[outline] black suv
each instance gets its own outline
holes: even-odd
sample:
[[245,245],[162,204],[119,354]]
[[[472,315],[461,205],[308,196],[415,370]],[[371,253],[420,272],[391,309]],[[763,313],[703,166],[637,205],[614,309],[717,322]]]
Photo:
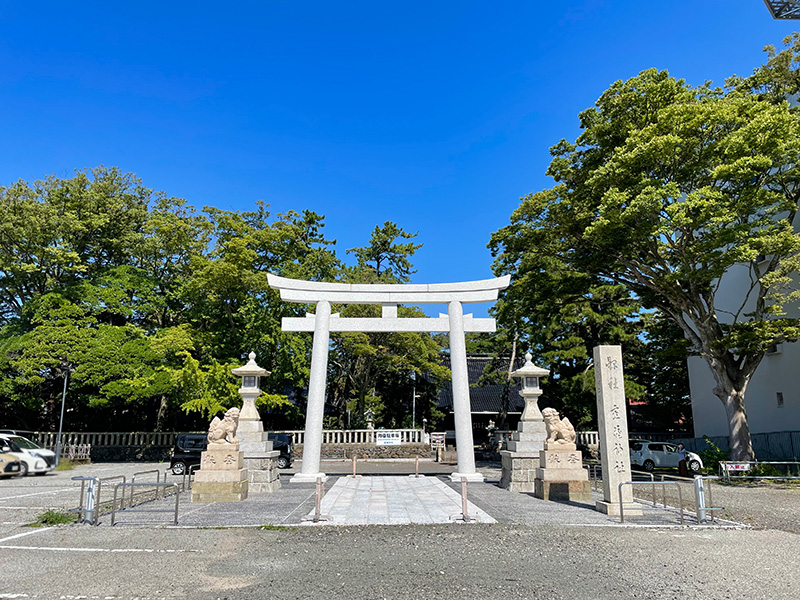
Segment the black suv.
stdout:
[[[178,434],[174,448],[171,452],[170,467],[174,475],[182,475],[187,468],[193,465],[199,465],[201,460],[201,453],[206,449],[208,442],[206,434]],[[273,450],[278,450],[280,454],[277,461],[277,466],[282,469],[290,467],[292,462],[291,450],[292,446],[292,435],[281,433],[268,433],[268,439],[273,442]]]

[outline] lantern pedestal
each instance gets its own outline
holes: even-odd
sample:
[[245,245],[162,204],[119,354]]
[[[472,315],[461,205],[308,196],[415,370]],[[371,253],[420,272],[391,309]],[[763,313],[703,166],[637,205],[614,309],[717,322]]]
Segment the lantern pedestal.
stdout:
[[243,403],[239,418],[237,433],[240,448],[244,457],[244,464],[249,475],[249,489],[250,493],[275,492],[281,487],[277,463],[280,452],[273,449],[273,443],[269,441],[256,406],[256,400],[261,393],[258,383],[260,377],[269,375],[268,371],[258,366],[255,361],[255,354],[251,351],[247,365],[231,370],[231,373],[242,378],[242,385],[239,390]]
[[281,485],[277,463],[280,452],[273,449],[273,442],[268,440],[268,434],[264,432],[263,425],[260,419],[254,420],[245,420],[240,417],[237,433],[244,456],[244,464],[249,474],[249,489],[251,493],[274,492],[280,489]]
[[544,443],[547,438],[546,426],[541,412],[538,406],[538,399],[542,392],[538,384],[539,378],[547,375],[549,371],[535,366],[531,361],[531,354],[527,353],[524,366],[510,375],[521,379],[522,385],[520,395],[525,401],[525,407],[516,431],[508,442],[506,450],[501,451],[502,472],[500,486],[511,491],[530,493],[534,492],[535,471],[539,466],[539,453],[544,447]]

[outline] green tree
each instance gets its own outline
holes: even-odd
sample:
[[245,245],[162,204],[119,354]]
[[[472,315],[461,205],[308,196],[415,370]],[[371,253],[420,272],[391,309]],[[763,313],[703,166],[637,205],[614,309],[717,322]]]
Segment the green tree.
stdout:
[[[350,419],[350,424],[362,424],[365,410],[370,407],[376,413],[376,422],[382,426],[401,427],[409,420],[416,378],[416,393],[420,395],[420,420],[423,416],[433,422],[437,416],[432,405],[435,395],[435,383],[450,373],[439,363],[442,349],[440,338],[424,333],[362,333],[356,332],[331,335],[332,346],[329,363],[329,399],[339,410],[339,426],[345,426],[347,410],[355,411],[355,419]],[[345,278],[352,283],[406,283],[414,271],[411,257],[422,244],[398,243],[398,239],[412,240],[417,234],[408,233],[388,220],[382,227],[376,225],[366,246],[347,250],[357,256],[357,265],[346,270]],[[380,317],[382,307],[373,305],[350,305],[336,309],[345,317]],[[398,317],[425,317],[424,313],[416,307],[398,306]]]
[[90,279],[110,268],[130,263],[130,257],[141,240],[141,230],[147,218],[147,206],[153,194],[135,176],[112,169],[99,167],[90,171],[79,172],[71,179],[50,178],[30,184],[21,180],[10,186],[0,186],[0,325],[21,316],[26,302],[84,279]]
[[397,240],[410,240],[416,237],[419,233],[408,233],[391,221],[387,221],[381,226],[376,226],[371,235],[367,246],[348,249],[347,253],[354,254],[357,258],[356,276],[364,283],[371,283],[365,280],[368,274],[372,274],[376,280],[392,283],[405,283],[410,281],[410,275],[415,273],[410,258],[422,245],[411,242],[403,243]]
[[[797,270],[800,238],[791,227],[797,210],[797,167],[800,151],[800,119],[786,102],[776,102],[739,89],[694,88],[662,71],[648,70],[629,80],[615,82],[590,109],[580,114],[582,133],[574,144],[563,140],[551,150],[554,158],[548,171],[557,186],[526,197],[509,225],[529,248],[527,255],[548,251],[576,272],[599,278],[605,284],[622,286],[647,308],[656,309],[675,323],[688,339],[690,350],[704,358],[716,380],[714,392],[724,405],[728,419],[732,458],[739,460],[753,457],[744,401],[747,384],[770,344],[800,338],[798,321],[784,317],[783,305],[797,298],[790,279]],[[749,283],[732,307],[721,301],[720,287],[725,275],[732,270],[745,270]]]

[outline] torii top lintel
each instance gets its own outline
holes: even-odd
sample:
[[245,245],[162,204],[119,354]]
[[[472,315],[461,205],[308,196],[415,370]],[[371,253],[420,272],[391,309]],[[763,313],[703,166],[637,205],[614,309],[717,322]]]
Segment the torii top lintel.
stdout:
[[315,303],[323,300],[341,304],[441,304],[456,301],[463,303],[493,302],[497,299],[499,291],[508,287],[510,283],[510,275],[484,280],[455,283],[433,284],[354,284],[315,282],[285,278],[268,273],[268,283],[271,287],[280,291],[281,297],[284,301],[301,303]]

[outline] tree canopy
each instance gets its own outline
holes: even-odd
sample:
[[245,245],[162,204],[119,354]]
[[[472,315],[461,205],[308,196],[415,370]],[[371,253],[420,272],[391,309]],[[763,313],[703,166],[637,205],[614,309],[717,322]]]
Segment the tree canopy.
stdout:
[[[70,373],[65,427],[82,430],[159,430],[203,427],[210,416],[241,401],[230,368],[241,365],[243,354],[252,350],[271,373],[263,383],[259,404],[266,426],[274,428],[301,426],[312,336],[281,331],[281,317],[304,315],[308,306],[284,303],[267,284],[267,273],[318,281],[349,280],[403,282],[414,272],[410,258],[420,245],[405,241],[416,237],[390,221],[374,229],[367,247],[354,249],[359,264],[348,268],[335,256],[334,241],[324,235],[324,217],[308,210],[273,215],[265,203],[257,203],[252,211],[227,211],[207,206],[200,212],[186,202],[146,188],[135,175],[102,166],[65,179],[53,177],[31,183],[20,181],[0,189],[0,405],[5,425],[27,429],[55,428],[64,377]],[[330,391],[344,414],[350,401],[358,424],[368,394],[382,424],[405,425],[413,373],[437,373],[441,346],[434,337],[417,334],[388,334],[378,339],[361,334],[342,339],[336,347]],[[375,307],[342,307],[343,311],[371,310]],[[435,397],[435,388],[426,390],[428,403]],[[417,312],[415,308],[401,306],[401,314]]]
[[[499,310],[518,316],[547,293],[554,279],[558,298],[536,313],[536,328],[548,328],[540,345],[551,352],[573,334],[584,341],[592,337],[576,331],[568,316],[575,313],[579,327],[591,329],[603,343],[623,343],[638,335],[631,325],[642,311],[655,311],[676,325],[688,341],[688,350],[704,358],[716,380],[714,391],[725,407],[729,423],[731,455],[738,460],[753,457],[744,403],[746,386],[770,344],[800,338],[800,322],[785,317],[784,305],[798,299],[793,278],[798,269],[800,239],[793,226],[797,210],[800,149],[800,116],[782,94],[764,93],[768,72],[776,64],[798,64],[772,54],[771,61],[751,79],[731,80],[726,88],[694,87],[664,71],[650,69],[626,81],[616,81],[591,108],[580,114],[581,135],[573,142],[562,140],[550,150],[553,158],[548,171],[556,186],[524,197],[508,225],[491,237],[497,273],[513,273],[514,282]],[[727,276],[741,270],[745,283],[733,302],[730,287],[720,290]]]

